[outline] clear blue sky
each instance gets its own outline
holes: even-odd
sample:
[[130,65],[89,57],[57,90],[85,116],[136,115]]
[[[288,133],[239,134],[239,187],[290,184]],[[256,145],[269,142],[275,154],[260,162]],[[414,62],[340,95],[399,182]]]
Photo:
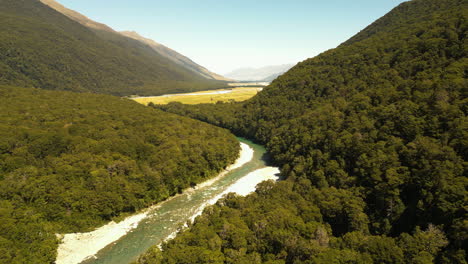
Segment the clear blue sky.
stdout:
[[62,4],[85,15],[94,20],[108,25],[118,31],[132,30],[167,46],[189,57],[196,62],[215,72],[223,74],[240,67],[256,67],[299,62],[335,47],[346,40],[402,2],[402,0],[230,0],[83,0],[57,0]]

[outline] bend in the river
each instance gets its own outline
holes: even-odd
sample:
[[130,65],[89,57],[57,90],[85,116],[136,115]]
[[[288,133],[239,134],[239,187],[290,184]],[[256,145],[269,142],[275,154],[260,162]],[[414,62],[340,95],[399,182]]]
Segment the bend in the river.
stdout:
[[244,139],[239,138],[239,141],[246,144],[253,149],[253,158],[242,166],[222,176],[210,181],[206,184],[202,184],[201,187],[186,191],[182,194],[172,198],[158,206],[148,213],[147,217],[141,221],[137,227],[114,243],[101,250],[95,257],[82,263],[91,264],[127,264],[133,261],[152,246],[157,245],[174,235],[179,227],[183,225],[189,220],[200,214],[204,207],[215,202],[228,192],[234,192],[245,195],[255,190],[255,186],[261,181],[269,179],[278,179],[279,169],[274,167],[269,167],[266,163],[266,150],[261,146]]

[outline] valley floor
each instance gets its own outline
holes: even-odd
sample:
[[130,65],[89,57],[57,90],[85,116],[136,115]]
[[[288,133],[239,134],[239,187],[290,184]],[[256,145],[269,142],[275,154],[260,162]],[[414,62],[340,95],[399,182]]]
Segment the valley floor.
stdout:
[[138,97],[130,98],[139,103],[147,105],[150,103],[159,104],[167,104],[171,102],[179,102],[185,104],[215,103],[219,101],[225,102],[232,101],[244,101],[249,99],[254,96],[264,88],[260,87],[251,87],[245,88],[239,88],[225,89],[204,91],[191,93],[181,94],[171,94],[159,96],[151,97]]

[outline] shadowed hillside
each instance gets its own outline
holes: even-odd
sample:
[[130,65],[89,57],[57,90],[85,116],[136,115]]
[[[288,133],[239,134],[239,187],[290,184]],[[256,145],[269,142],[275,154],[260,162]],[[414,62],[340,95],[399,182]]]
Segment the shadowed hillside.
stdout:
[[254,98],[244,103],[190,106],[175,103],[158,107],[164,110],[200,119],[265,143],[287,180],[279,184],[263,183],[255,194],[245,198],[231,196],[209,210],[189,229],[164,246],[162,253],[156,248],[140,259],[140,263],[192,263],[200,255],[214,263],[452,263],[466,263],[467,234],[466,207],[468,183],[466,169],[468,152],[467,115],[468,60],[467,25],[468,2],[460,0],[414,0],[402,4],[339,47],[302,62],[277,79]]

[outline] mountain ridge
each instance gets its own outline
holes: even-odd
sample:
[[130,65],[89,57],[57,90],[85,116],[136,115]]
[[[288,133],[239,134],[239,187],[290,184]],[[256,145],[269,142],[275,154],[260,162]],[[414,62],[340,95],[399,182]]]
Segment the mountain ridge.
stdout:
[[206,78],[211,79],[225,81],[231,81],[231,79],[222,76],[218,74],[214,73],[199,65],[193,61],[189,58],[168,47],[148,38],[146,38],[134,31],[122,31],[118,33],[123,35],[140,41],[143,43],[147,44],[157,52],[162,55],[178,64],[183,66],[197,73]]
[[184,67],[196,73],[205,78],[210,79],[224,81],[229,81],[231,80],[215,73],[211,72],[202,66],[199,65],[187,57],[151,39],[143,37],[134,31],[123,31],[119,32],[104,24],[95,21],[76,11],[70,9],[64,6],[55,0],[39,0],[43,3],[72,19],[87,27],[98,30],[101,30],[118,34],[137,40],[148,45],[159,54]]
[[65,6],[54,0],[40,0],[41,2],[50,7],[65,15],[71,19],[76,21],[83,25],[94,29],[103,30],[111,32],[116,32],[110,27],[102,23],[97,22],[80,13],[70,9],[66,8]]

